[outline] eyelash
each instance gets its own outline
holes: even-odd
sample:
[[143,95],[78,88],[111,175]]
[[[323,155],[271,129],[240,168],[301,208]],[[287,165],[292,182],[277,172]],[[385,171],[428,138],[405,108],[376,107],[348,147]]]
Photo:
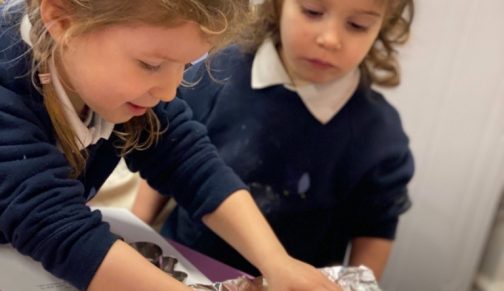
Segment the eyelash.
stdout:
[[352,22],[348,22],[349,27],[354,30],[360,32],[366,32],[368,29],[368,27],[360,25],[356,23]]
[[160,70],[161,66],[162,65],[153,65],[146,63],[142,61],[139,61],[139,63],[144,70],[151,72],[156,72]]
[[[305,7],[302,6],[301,9],[303,14],[312,19],[317,19],[323,16],[324,12],[316,10],[315,10]],[[348,22],[348,24],[349,28],[357,32],[364,32],[368,31],[368,27],[360,25],[354,22]]]
[[311,18],[318,18],[322,16],[323,14],[324,13],[316,10],[315,10],[303,7],[302,8],[302,13],[308,17]]
[[[156,65],[158,66],[151,65],[142,61],[139,61],[140,66],[144,69],[150,72],[156,72],[160,70],[161,66],[162,65]],[[184,65],[184,71],[188,70],[193,64],[192,63],[188,63]]]

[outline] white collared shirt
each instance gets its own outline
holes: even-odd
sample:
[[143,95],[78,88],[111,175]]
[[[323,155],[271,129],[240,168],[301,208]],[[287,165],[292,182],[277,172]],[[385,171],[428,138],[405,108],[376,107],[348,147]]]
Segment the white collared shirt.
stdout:
[[350,98],[356,89],[358,85],[360,77],[360,73],[358,69],[354,70],[338,80],[325,84],[306,84],[299,86],[295,85],[289,76],[285,68],[271,39],[267,39],[259,48],[254,58],[252,69],[252,76],[251,85],[253,89],[261,89],[272,86],[281,85],[292,91],[296,91],[305,105],[312,115],[323,124],[327,123],[334,117]]
[[[108,139],[112,133],[115,125],[105,120],[92,111],[90,110],[87,117],[82,121],[71,102],[60,81],[54,62],[50,62],[49,71],[51,75],[51,82],[53,83],[56,93],[65,112],[66,118],[76,135],[77,142],[80,150],[86,148],[90,145],[97,143],[100,138]],[[27,16],[24,16],[21,25],[21,34],[22,38],[28,45],[32,46],[29,37],[31,26]]]

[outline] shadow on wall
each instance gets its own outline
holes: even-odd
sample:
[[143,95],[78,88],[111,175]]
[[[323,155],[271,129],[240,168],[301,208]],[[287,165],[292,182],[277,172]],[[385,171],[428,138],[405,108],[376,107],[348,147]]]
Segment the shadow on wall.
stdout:
[[504,245],[504,191],[501,197],[501,201],[495,217],[494,223],[489,235],[486,248],[481,259],[479,271],[476,275],[474,290],[477,291],[500,291],[504,290],[504,253],[503,249]]

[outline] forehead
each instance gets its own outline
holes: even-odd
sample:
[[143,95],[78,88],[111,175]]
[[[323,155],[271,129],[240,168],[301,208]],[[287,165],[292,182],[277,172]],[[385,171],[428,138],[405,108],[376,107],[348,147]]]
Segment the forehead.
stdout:
[[387,5],[390,0],[275,0],[280,4],[286,1],[303,2],[308,2],[319,3],[323,5],[330,6],[335,6],[341,8],[369,9],[378,10],[382,11]]
[[109,44],[108,48],[120,50],[135,54],[145,54],[151,57],[188,62],[199,57],[209,50],[211,46],[210,40],[196,22],[185,21],[171,27],[135,23],[126,25],[124,24],[113,25],[99,30],[90,32],[87,36],[90,41],[98,43]]

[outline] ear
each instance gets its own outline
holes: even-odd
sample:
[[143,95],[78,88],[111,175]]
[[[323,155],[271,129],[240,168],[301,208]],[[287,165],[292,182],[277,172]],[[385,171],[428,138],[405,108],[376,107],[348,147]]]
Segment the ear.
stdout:
[[67,8],[65,6],[65,0],[40,0],[40,11],[42,20],[46,28],[53,39],[57,42],[59,42],[67,29],[70,25],[70,15]]

